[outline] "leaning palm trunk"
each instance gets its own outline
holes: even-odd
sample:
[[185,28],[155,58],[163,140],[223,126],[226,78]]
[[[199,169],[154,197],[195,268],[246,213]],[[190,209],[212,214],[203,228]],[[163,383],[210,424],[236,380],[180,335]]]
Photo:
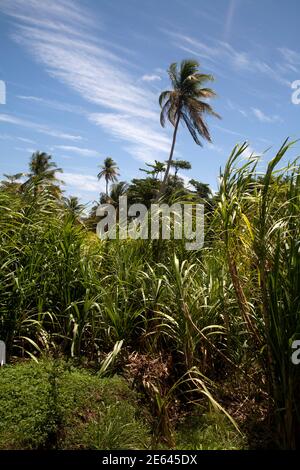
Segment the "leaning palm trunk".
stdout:
[[192,60],[185,60],[181,62],[179,70],[176,63],[171,64],[168,71],[172,86],[172,90],[167,90],[162,92],[159,98],[159,103],[161,107],[160,122],[164,128],[167,119],[174,127],[173,140],[165,174],[160,190],[157,195],[156,201],[162,196],[166,188],[174,150],[179,122],[181,119],[185,124],[194,141],[198,145],[202,145],[200,138],[211,141],[209,130],[204,120],[204,115],[207,114],[219,117],[219,115],[213,111],[212,107],[204,100],[215,96],[214,90],[202,87],[205,82],[214,80],[212,75],[203,74],[199,72],[199,62]]
[[166,188],[170,170],[172,161],[173,159],[173,155],[175,147],[177,133],[180,119],[180,113],[179,111],[178,115],[174,129],[173,135],[172,144],[169,157],[167,164],[166,170],[164,176],[160,189],[156,197],[156,201],[160,199],[160,198],[164,193]]

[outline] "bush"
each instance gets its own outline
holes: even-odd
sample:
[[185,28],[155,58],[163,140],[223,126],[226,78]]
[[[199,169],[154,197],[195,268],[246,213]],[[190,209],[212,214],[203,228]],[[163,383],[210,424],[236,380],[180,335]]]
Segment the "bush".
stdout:
[[241,450],[246,446],[245,437],[239,434],[226,417],[220,413],[212,412],[203,414],[195,412],[188,416],[178,427],[176,434],[176,449],[193,450]]
[[43,361],[38,364],[34,362],[27,362],[12,366],[6,366],[0,370],[0,449],[102,449],[106,450],[121,449],[141,449],[149,445],[150,439],[150,432],[137,405],[138,398],[135,392],[131,391],[124,379],[117,377],[102,379],[84,370],[77,369],[61,361]]

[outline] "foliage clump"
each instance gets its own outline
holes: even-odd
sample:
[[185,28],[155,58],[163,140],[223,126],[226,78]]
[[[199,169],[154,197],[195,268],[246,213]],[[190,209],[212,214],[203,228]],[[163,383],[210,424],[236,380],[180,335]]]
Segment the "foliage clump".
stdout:
[[150,439],[150,430],[140,410],[136,393],[131,390],[123,379],[117,376],[110,378],[101,378],[82,369],[76,369],[67,363],[60,361],[52,361],[46,360],[37,364],[33,361],[20,363],[13,366],[6,366],[0,370],[0,443],[1,449],[102,449],[106,450],[119,449],[142,449],[149,445]]

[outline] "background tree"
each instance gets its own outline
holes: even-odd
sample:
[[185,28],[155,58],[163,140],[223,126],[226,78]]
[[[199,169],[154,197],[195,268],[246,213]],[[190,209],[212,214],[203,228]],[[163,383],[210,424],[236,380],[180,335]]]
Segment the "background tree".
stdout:
[[119,175],[118,171],[119,169],[116,163],[111,157],[107,157],[104,161],[103,165],[100,165],[101,171],[100,171],[97,176],[99,181],[103,177],[104,178],[106,183],[106,196],[108,196],[108,186],[109,182],[116,182],[118,178],[117,178]]
[[195,187],[195,191],[200,198],[204,200],[208,200],[212,194],[211,190],[208,184],[203,183],[194,179],[191,179],[188,183]]
[[152,177],[148,177],[143,179],[134,178],[129,186],[127,194],[128,198],[128,204],[140,203],[144,204],[148,208],[149,208],[158,191],[160,186],[160,182]]
[[28,172],[29,179],[24,183],[24,187],[28,187],[31,183],[35,185],[35,195],[40,191],[42,187],[48,186],[49,190],[53,196],[59,198],[61,195],[61,190],[59,184],[62,182],[55,177],[57,172],[63,173],[62,169],[57,167],[56,163],[52,160],[52,156],[44,152],[37,151],[33,153],[31,159],[29,163],[29,174]]
[[19,180],[26,175],[23,173],[19,173],[11,175],[7,174],[4,174],[5,180],[1,181],[0,184],[1,189],[15,192],[20,191],[22,184]]
[[192,168],[191,163],[185,160],[182,160],[176,159],[171,162],[171,167],[173,167],[175,171],[174,173],[175,179],[177,178],[177,174],[180,169],[183,170],[189,170]]
[[123,181],[121,181],[111,185],[110,190],[108,195],[107,196],[104,192],[100,194],[100,204],[107,203],[114,205],[114,207],[118,207],[119,203],[119,197],[124,196],[127,192],[129,186],[127,182]]
[[182,202],[189,199],[189,196],[190,192],[185,186],[183,178],[170,174],[172,175],[169,175],[165,189],[165,194],[164,192],[165,199],[168,204],[171,204],[176,201],[181,200]]
[[63,200],[64,205],[67,210],[75,219],[79,219],[83,212],[85,207],[84,205],[80,203],[78,197],[74,196],[68,196],[70,197],[65,197]]
[[62,169],[57,167],[56,163],[52,160],[52,156],[44,152],[38,151],[32,154],[31,160],[29,164],[30,173],[29,174],[30,178],[41,177],[45,180],[50,181],[56,181],[56,175],[55,177],[56,172],[62,172]]
[[173,157],[179,122],[183,121],[187,127],[192,137],[196,144],[202,145],[200,138],[211,141],[210,133],[203,117],[206,114],[219,117],[208,103],[202,100],[216,96],[215,93],[211,88],[202,87],[205,82],[214,80],[213,75],[203,74],[199,72],[199,63],[194,60],[185,60],[181,62],[179,71],[176,63],[172,63],[168,71],[172,86],[172,90],[167,90],[162,92],[159,98],[159,103],[161,107],[160,122],[164,128],[167,118],[174,127],[172,143],[169,157],[164,177],[157,199],[164,193]]
[[148,174],[148,175],[152,175],[154,179],[158,179],[159,174],[160,174],[165,171],[165,163],[155,160],[155,164],[150,164],[146,163],[146,165],[150,168],[152,168],[152,170],[142,169],[140,167],[140,171],[142,171]]

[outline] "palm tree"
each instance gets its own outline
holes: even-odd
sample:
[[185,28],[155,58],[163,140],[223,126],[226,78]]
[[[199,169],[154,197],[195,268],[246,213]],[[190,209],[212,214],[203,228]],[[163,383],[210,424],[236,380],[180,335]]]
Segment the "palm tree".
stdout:
[[44,152],[38,152],[33,153],[29,166],[30,171],[29,175],[31,178],[38,177],[42,177],[42,179],[49,181],[56,181],[55,172],[62,172],[62,169],[57,167],[56,163],[52,161],[52,156]]
[[33,153],[29,164],[29,168],[30,172],[28,173],[29,179],[25,182],[23,186],[26,187],[33,182],[35,186],[35,194],[37,194],[42,186],[46,185],[50,185],[50,192],[58,199],[61,195],[61,191],[60,186],[54,183],[60,183],[62,182],[55,177],[57,172],[63,173],[62,169],[57,167],[56,163],[52,160],[52,156],[44,152],[35,151],[37,152]]
[[209,130],[203,118],[204,114],[220,117],[212,108],[204,99],[215,97],[215,93],[212,89],[201,86],[206,82],[215,80],[212,75],[203,74],[199,72],[199,63],[194,60],[182,60],[179,71],[177,63],[172,63],[169,68],[168,72],[173,88],[162,92],[159,98],[159,103],[161,107],[160,121],[162,126],[165,127],[166,117],[174,127],[172,143],[169,157],[163,181],[159,192],[156,199],[158,199],[165,191],[173,156],[178,128],[179,122],[183,121],[187,127],[192,137],[196,144],[202,145],[200,138],[211,141]]
[[177,174],[179,170],[179,169],[184,170],[189,170],[193,167],[191,167],[191,163],[185,160],[181,160],[177,159],[171,162],[171,168],[172,166],[175,170],[174,177],[177,178]]
[[63,198],[63,202],[65,207],[70,214],[76,219],[78,219],[81,215],[85,207],[83,204],[80,204],[78,197],[74,196],[69,196],[71,197],[67,197]]
[[116,183],[111,186],[110,193],[110,200],[112,201],[113,205],[118,206],[119,202],[119,197],[123,196],[127,193],[128,187],[128,183],[123,181],[119,181],[121,182]]
[[109,194],[101,193],[100,196],[100,204],[104,204],[106,203],[113,204],[116,208],[118,205],[119,201],[119,197],[124,196],[126,193],[128,189],[128,183],[124,181],[120,181],[111,185]]
[[114,161],[111,157],[106,157],[103,164],[104,165],[100,165],[101,171],[100,171],[97,176],[99,181],[102,178],[104,178],[106,182],[106,196],[108,196],[108,183],[111,182],[116,182],[118,178],[117,177],[119,174],[117,170],[119,169]]

